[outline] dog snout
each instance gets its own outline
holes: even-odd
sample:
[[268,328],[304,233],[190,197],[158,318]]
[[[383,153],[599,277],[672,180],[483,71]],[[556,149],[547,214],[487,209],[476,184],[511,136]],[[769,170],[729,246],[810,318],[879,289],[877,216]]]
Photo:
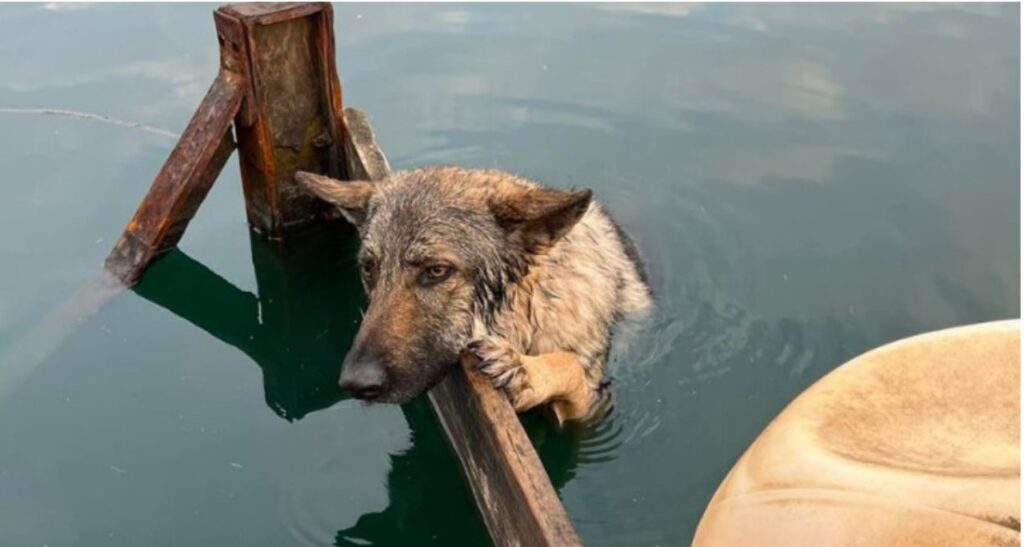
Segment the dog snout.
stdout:
[[376,358],[362,356],[348,361],[344,365],[340,380],[340,387],[358,399],[370,400],[377,398],[386,390],[387,376],[385,369]]

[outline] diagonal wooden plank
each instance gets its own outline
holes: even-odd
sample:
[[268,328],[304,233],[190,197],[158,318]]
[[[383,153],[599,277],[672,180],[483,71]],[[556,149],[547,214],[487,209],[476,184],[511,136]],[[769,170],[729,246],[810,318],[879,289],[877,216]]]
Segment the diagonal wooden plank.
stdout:
[[[515,412],[505,397],[472,368],[474,357],[466,356],[461,365],[429,392],[430,401],[451,445],[461,464],[479,509],[494,543],[499,546],[550,547],[570,547],[582,544],[541,462]],[[345,145],[351,172],[372,180],[378,180],[387,176],[390,170],[386,159],[378,145],[365,115],[356,109],[345,108],[345,126],[350,128]]]
[[223,71],[215,80],[136,212],[105,262],[105,268],[126,284],[133,284],[152,261],[175,246],[181,238],[188,223],[195,214],[234,148],[230,127],[243,97],[243,88]]

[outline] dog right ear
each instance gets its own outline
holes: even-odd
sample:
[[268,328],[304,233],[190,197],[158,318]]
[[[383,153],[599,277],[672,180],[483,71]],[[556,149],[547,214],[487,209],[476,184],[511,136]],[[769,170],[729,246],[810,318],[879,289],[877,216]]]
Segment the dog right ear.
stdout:
[[295,174],[296,181],[307,191],[338,208],[349,222],[358,227],[365,221],[369,201],[374,191],[374,183],[367,181],[343,181],[307,172],[300,171]]
[[550,247],[571,230],[587,211],[591,203],[592,193],[590,189],[576,190],[559,190],[553,189],[515,186],[504,190],[490,199],[489,207],[499,225],[505,229],[506,233],[530,252],[536,252]]

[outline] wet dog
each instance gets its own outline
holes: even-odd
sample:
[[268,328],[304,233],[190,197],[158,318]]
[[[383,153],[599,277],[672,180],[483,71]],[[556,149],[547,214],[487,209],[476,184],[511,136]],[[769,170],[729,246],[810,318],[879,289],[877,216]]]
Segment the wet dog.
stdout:
[[385,180],[344,182],[308,173],[299,173],[296,180],[309,191],[339,208],[343,216],[357,227],[361,241],[358,261],[370,304],[343,366],[340,385],[354,396],[367,401],[403,403],[425,392],[456,364],[463,350],[479,356],[479,369],[506,394],[518,412],[548,403],[560,421],[587,418],[599,404],[612,329],[617,319],[647,311],[652,301],[637,255],[629,239],[586,190],[555,190],[502,171],[436,167],[394,173]]

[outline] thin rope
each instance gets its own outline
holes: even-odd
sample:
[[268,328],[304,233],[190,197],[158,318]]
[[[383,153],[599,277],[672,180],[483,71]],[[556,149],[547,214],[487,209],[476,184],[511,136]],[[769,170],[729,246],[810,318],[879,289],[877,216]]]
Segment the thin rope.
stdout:
[[164,137],[176,139],[181,135],[171,131],[146,125],[140,123],[117,119],[106,116],[70,110],[41,108],[28,109],[0,107],[0,114],[14,114],[43,115],[63,117],[79,120],[105,123],[118,126],[143,130]]

